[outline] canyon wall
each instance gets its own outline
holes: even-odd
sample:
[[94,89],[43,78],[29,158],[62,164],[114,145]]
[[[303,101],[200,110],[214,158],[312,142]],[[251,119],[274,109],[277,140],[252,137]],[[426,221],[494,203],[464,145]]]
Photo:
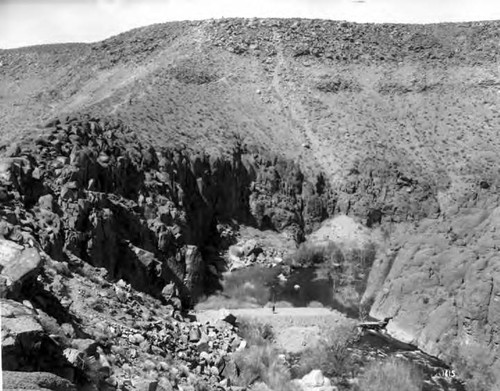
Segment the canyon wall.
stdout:
[[203,284],[214,270],[211,265],[221,268],[218,251],[231,243],[231,227],[241,223],[288,233],[296,240],[300,240],[309,221],[320,218],[315,213],[322,213],[327,195],[315,193],[314,186],[307,187],[315,206],[311,207],[302,195],[306,183],[298,166],[294,163],[242,152],[236,148],[230,156],[209,156],[202,153],[192,154],[177,150],[157,149],[140,143],[133,133],[119,122],[72,118],[64,122],[54,121],[29,143],[11,146],[1,163],[2,197],[2,234],[9,239],[23,243],[32,235],[50,257],[59,261],[84,261],[107,270],[113,279],[123,278],[138,289],[159,296],[165,286],[173,282],[185,304],[189,305],[204,289]]
[[[337,212],[354,213],[365,216],[370,223],[376,223],[384,212],[404,221],[423,216],[428,207],[415,208],[419,199],[435,200],[430,187],[422,187],[408,179],[402,182],[398,168],[382,170],[372,166],[352,173],[351,179],[342,185],[328,183],[320,173],[315,177],[305,178],[298,164],[261,152],[244,151],[236,144],[231,154],[211,155],[157,147],[138,140],[133,130],[116,120],[102,120],[84,116],[52,121],[26,142],[9,146],[2,161],[3,227],[5,238],[22,241],[31,235],[51,258],[61,261],[84,261],[107,270],[112,278],[127,280],[136,288],[158,296],[172,281],[185,304],[189,305],[212,284],[216,284],[218,274],[224,270],[224,264],[220,262],[220,251],[230,245],[232,229],[241,224],[284,232],[298,243],[323,220]],[[409,193],[405,186],[414,186],[415,202],[407,202]]]
[[[395,317],[388,325],[388,332],[399,339],[417,346],[431,354],[447,360],[454,360],[459,351],[466,356],[476,349],[483,351],[484,362],[491,364],[492,360],[499,355],[500,336],[498,328],[498,321],[500,314],[500,261],[498,249],[500,226],[500,209],[492,202],[490,207],[465,207],[457,209],[453,214],[439,219],[424,219],[401,235],[394,241],[392,249],[375,263],[370,276],[370,283],[363,299],[367,303],[372,303],[370,315],[376,318]],[[483,199],[487,191],[483,190]]]

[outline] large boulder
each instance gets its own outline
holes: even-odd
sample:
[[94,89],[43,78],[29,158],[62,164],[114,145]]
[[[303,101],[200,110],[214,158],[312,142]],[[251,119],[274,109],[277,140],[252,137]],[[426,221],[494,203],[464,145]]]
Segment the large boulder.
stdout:
[[31,160],[26,157],[12,157],[0,159],[0,184],[9,188],[18,196],[22,194],[24,201],[30,203],[37,200],[43,190],[42,182],[37,177]]
[[2,322],[2,358],[4,370],[17,370],[22,367],[28,356],[35,352],[35,348],[39,346],[43,338],[44,330],[36,318],[36,313],[31,309],[19,303],[12,300],[2,300],[1,303],[2,312],[1,316]]
[[1,316],[2,332],[2,346],[1,344],[3,369],[9,371],[34,371],[38,370],[54,372],[67,378],[72,379],[74,374],[73,370],[63,355],[62,346],[47,335],[42,325],[42,317],[34,310],[18,302],[11,300],[1,299],[0,303],[2,310]]
[[2,372],[3,380],[2,386],[4,390],[40,390],[63,391],[76,391],[76,386],[69,381],[54,374],[46,372],[16,372],[7,370]]
[[42,260],[38,251],[34,248],[27,248],[21,245],[15,243],[9,240],[0,239],[0,286],[2,287],[0,291],[0,296],[5,297],[10,294],[14,294],[19,290],[23,283],[36,277],[41,269],[42,265]]
[[300,387],[304,391],[337,391],[337,387],[331,385],[331,383],[329,379],[323,375],[322,370],[316,369],[305,375],[300,379],[294,381],[294,383]]
[[223,321],[231,325],[231,326],[235,326],[236,324],[237,319],[236,316],[226,309],[220,309],[218,315],[218,320]]

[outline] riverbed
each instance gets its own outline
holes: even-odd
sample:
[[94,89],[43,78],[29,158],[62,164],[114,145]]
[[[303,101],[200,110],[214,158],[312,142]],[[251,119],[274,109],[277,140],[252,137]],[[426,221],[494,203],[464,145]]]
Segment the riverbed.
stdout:
[[[300,325],[296,324],[299,320],[288,317],[290,325],[288,330],[280,324],[281,329],[278,338],[287,338],[287,333],[295,332],[296,343],[306,345],[307,341],[315,339],[315,327],[325,319],[334,323],[339,316],[328,318],[327,313],[341,313],[344,317],[358,320],[354,311],[347,310],[335,300],[332,284],[327,279],[319,278],[315,268],[299,268],[285,272],[280,268],[271,268],[256,266],[227,273],[222,284],[224,288],[220,295],[230,302],[237,297],[239,305],[243,308],[248,307],[252,310],[241,310],[243,316],[254,318],[262,322],[272,324],[277,322],[289,312],[299,314],[294,317],[300,318]],[[423,391],[466,391],[457,377],[444,362],[423,352],[414,346],[403,343],[392,338],[384,332],[380,333],[364,333],[361,337],[350,349],[352,354],[365,364],[375,360],[394,356],[411,362],[421,370],[424,378]],[[300,334],[291,328],[302,327]],[[277,315],[273,315],[272,310],[273,304],[276,308]],[[279,275],[287,277],[279,279]],[[302,310],[297,312],[293,308]]]

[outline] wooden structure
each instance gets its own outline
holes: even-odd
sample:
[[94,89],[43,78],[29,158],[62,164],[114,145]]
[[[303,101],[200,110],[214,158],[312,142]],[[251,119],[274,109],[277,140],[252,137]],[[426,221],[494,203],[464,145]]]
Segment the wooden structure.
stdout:
[[393,317],[388,317],[381,321],[377,321],[363,322],[358,324],[357,327],[362,331],[374,330],[375,331],[380,331],[386,328],[387,325],[392,318]]

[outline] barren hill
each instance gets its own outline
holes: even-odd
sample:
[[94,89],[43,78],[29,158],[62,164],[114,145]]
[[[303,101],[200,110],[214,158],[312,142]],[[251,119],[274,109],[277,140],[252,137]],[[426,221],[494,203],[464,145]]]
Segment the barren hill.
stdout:
[[134,288],[159,296],[166,285],[188,305],[222,271],[218,252],[233,242],[233,228],[239,224],[285,232],[298,242],[328,217],[343,213],[357,218],[368,227],[382,225],[392,251],[380,256],[372,270],[365,299],[377,317],[394,316],[394,333],[440,356],[450,339],[478,342],[494,352],[500,340],[496,327],[498,315],[497,218],[500,159],[500,127],[499,22],[425,25],[378,25],[303,19],[224,19],[195,22],[176,22],[140,28],[94,44],[64,44],[0,50],[0,156],[0,196],[3,237],[25,244],[35,240],[48,257],[61,262],[80,260],[107,269],[111,278],[129,280]]
[[87,111],[95,116],[114,115],[132,127],[140,137],[161,145],[174,145],[207,150],[226,150],[236,143],[268,149],[300,161],[310,169],[324,171],[330,180],[344,179],[351,170],[363,170],[365,165],[398,166],[405,176],[428,181],[449,198],[478,186],[478,180],[494,181],[496,176],[498,109],[498,23],[474,23],[416,26],[394,25],[368,25],[316,20],[264,20],[224,19],[200,22],[167,23],[134,30],[95,44],[72,44],[34,47],[0,52],[2,139],[6,141],[53,117]]

